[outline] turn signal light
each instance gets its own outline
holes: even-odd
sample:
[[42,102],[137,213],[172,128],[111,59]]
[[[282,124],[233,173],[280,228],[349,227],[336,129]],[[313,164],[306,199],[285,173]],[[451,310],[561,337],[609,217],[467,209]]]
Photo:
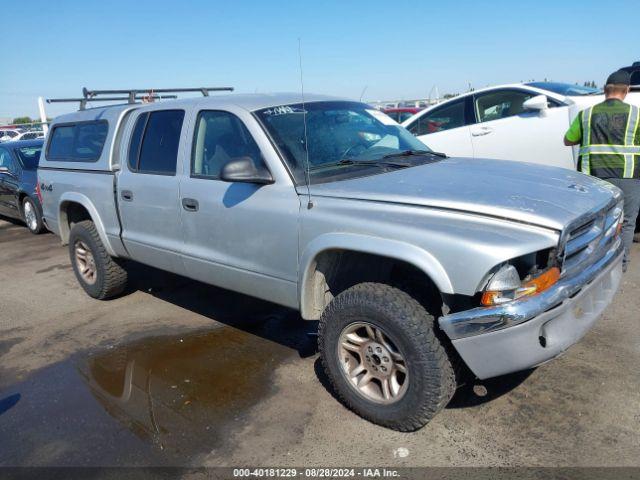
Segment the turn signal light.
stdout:
[[524,284],[524,287],[535,288],[535,293],[539,293],[549,288],[555,284],[559,280],[560,276],[560,269],[557,267],[553,267],[542,274],[529,281]]
[[481,304],[485,306],[490,306],[504,303],[528,296],[534,295],[543,292],[558,282],[560,275],[560,271],[558,267],[553,267],[536,277],[524,283],[518,288],[507,290],[488,290],[483,293],[481,300]]

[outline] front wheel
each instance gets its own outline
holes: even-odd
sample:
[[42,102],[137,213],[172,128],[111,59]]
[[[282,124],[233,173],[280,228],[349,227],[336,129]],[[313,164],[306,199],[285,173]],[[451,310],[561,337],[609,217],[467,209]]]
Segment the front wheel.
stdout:
[[22,206],[23,218],[30,232],[34,234],[39,234],[43,232],[44,228],[42,217],[40,210],[34,200],[29,197],[25,197],[22,202]]
[[455,389],[455,374],[445,347],[435,335],[434,320],[418,302],[405,292],[385,284],[363,283],[345,290],[332,301],[321,317],[319,329],[319,348],[324,369],[337,395],[346,406],[364,418],[377,424],[400,431],[414,431],[424,426],[450,401]]
[[123,291],[127,282],[127,272],[116,260],[109,255],[101,240],[93,222],[87,220],[75,224],[70,232],[69,241],[69,252],[74,272],[78,281],[88,295],[97,299],[105,299],[115,296]]

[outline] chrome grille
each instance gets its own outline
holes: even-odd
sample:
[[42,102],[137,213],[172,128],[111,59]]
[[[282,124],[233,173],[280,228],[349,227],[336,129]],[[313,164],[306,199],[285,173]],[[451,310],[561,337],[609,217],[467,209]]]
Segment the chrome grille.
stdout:
[[570,226],[565,235],[563,242],[564,247],[561,254],[562,264],[562,276],[569,276],[602,258],[613,241],[617,220],[621,214],[621,206],[613,205],[583,217]]

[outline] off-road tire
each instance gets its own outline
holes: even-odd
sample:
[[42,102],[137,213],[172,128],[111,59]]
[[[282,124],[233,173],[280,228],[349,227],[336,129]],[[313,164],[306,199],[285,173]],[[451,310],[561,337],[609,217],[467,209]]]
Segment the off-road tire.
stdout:
[[[362,417],[381,426],[400,431],[414,431],[424,426],[451,400],[456,388],[454,370],[445,346],[436,336],[433,316],[428,313],[421,304],[404,291],[385,284],[373,283],[360,283],[342,292],[328,305],[321,317],[319,327],[319,349],[324,370],[338,398],[350,409]],[[383,329],[403,353],[409,372],[409,385],[404,395],[394,403],[382,404],[366,399],[345,378],[338,356],[338,347],[340,335],[344,328],[354,323],[364,321]]]
[[[74,272],[78,281],[88,295],[94,298],[102,300],[110,298],[119,294],[125,289],[127,282],[127,272],[117,261],[109,255],[101,240],[93,222],[89,220],[85,220],[74,225],[71,230],[69,238],[69,253]],[[94,259],[97,273],[95,283],[90,284],[85,281],[79,271],[75,257],[75,245],[78,240],[82,241],[89,249]]]
[[[28,229],[32,234],[37,235],[44,232],[45,229],[40,208],[36,201],[29,197],[25,196],[22,201],[21,207],[22,209],[22,216]],[[28,202],[29,203],[35,216],[36,223],[33,229],[26,218],[25,208]]]

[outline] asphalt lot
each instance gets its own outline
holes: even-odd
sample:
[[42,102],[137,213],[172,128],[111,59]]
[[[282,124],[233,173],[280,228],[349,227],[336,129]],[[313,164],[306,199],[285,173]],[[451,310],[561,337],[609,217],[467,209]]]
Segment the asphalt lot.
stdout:
[[132,265],[132,286],[124,296],[104,303],[90,298],[78,287],[70,266],[67,251],[51,233],[33,237],[22,225],[0,219],[0,465],[62,465],[309,466],[640,466],[640,245],[634,244],[633,263],[616,298],[596,327],[562,357],[531,372],[486,381],[487,395],[479,398],[469,389],[462,389],[448,408],[422,430],[406,435],[370,424],[343,408],[325,388],[315,350],[314,323],[303,323],[293,311],[138,265]]

